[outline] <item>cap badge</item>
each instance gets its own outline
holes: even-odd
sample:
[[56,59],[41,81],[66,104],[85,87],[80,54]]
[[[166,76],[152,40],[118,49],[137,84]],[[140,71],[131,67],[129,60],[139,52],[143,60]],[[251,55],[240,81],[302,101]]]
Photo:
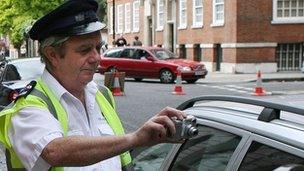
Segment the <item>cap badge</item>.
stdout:
[[85,18],[84,14],[79,14],[75,16],[75,20],[78,22],[83,21]]

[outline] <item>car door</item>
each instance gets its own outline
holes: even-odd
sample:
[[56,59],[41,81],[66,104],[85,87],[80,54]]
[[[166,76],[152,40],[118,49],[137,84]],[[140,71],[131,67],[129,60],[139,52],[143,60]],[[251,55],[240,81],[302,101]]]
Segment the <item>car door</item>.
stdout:
[[178,171],[188,170],[192,170],[205,171],[205,170],[212,171],[231,170],[232,165],[248,139],[249,132],[230,126],[216,122],[211,121],[207,120],[201,120],[198,124],[198,128],[199,132],[198,136],[188,141],[182,145],[169,165],[165,166],[165,170]]
[[158,73],[158,69],[155,62],[147,59],[147,57],[151,56],[151,54],[147,51],[143,49],[137,49],[134,54],[133,56],[134,68],[137,71],[134,71],[134,77],[141,78],[157,78],[159,74]]
[[[241,151],[248,139],[249,132],[233,127],[212,121],[198,119],[198,126],[199,134],[195,137],[186,141],[185,143],[168,146],[163,146],[158,152],[149,148],[150,152],[144,151],[138,156],[134,160],[136,170],[160,170],[164,171],[168,170],[177,171],[192,170],[213,171],[230,170],[238,155]],[[162,156],[157,154],[161,152]]]
[[304,165],[304,150],[272,139],[255,134],[252,134],[248,140],[245,146],[246,146],[240,154],[234,165],[234,170],[245,171],[260,170],[271,171],[281,166],[293,164],[297,164]]
[[119,62],[117,69],[122,72],[126,72],[126,75],[131,77],[133,76],[135,71],[137,70],[135,66],[134,65],[134,61],[133,56],[135,52],[135,49],[133,48],[126,48],[125,50],[124,48],[120,55]]

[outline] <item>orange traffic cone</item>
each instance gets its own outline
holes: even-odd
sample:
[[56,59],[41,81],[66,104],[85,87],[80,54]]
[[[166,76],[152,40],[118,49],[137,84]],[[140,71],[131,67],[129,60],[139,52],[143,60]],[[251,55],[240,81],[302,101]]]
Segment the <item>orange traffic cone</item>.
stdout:
[[123,92],[122,94],[119,81],[119,73],[120,72],[116,71],[114,73],[114,84],[112,90],[113,96],[123,96]]
[[253,95],[258,96],[262,96],[266,95],[266,92],[262,86],[261,72],[262,71],[258,70],[257,75],[257,80],[255,90],[253,94]]
[[180,69],[176,70],[178,71],[176,81],[175,87],[173,92],[171,93],[174,95],[185,95],[185,93],[183,91],[182,84],[181,73]]

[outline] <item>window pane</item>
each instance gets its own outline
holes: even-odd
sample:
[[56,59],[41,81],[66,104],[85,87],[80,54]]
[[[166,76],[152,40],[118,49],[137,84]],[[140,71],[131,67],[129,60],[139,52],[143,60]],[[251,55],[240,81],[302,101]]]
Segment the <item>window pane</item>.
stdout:
[[284,11],[284,17],[289,17],[289,11],[290,10],[286,9]]
[[158,171],[163,161],[173,146],[173,144],[159,144],[145,150],[138,155],[133,161],[136,165],[134,166],[134,170],[139,171]]
[[304,15],[304,10],[302,9],[300,9],[298,13],[299,17],[303,17]]
[[223,20],[224,16],[223,18],[223,13],[218,13],[216,16],[216,20]]
[[196,15],[200,17],[202,16],[202,8],[197,8],[196,11]]
[[283,2],[282,1],[278,1],[277,4],[278,8],[282,8],[283,6]]
[[284,12],[282,10],[278,10],[277,13],[277,17],[283,17],[282,13]]
[[118,58],[119,57],[122,50],[120,49],[114,49],[109,51],[103,56],[108,57]]
[[291,15],[292,17],[296,17],[297,11],[296,9],[292,9],[291,11]]
[[202,21],[202,15],[196,15],[196,16],[195,20],[196,18],[196,22],[201,23]]
[[174,160],[173,164],[171,166],[171,170],[174,171],[197,170],[201,170],[216,171],[225,170],[226,167],[234,151],[242,138],[238,136],[227,132],[226,132],[212,128],[203,126],[198,126],[199,134],[194,138],[187,141],[181,148],[178,155]]
[[250,147],[247,154],[246,155],[240,166],[239,170],[242,171],[263,170],[272,170],[283,165],[290,164],[304,164],[304,159],[294,155],[277,149],[257,142],[253,142]]
[[202,0],[195,0],[195,6],[202,6]]
[[289,0],[285,1],[287,0],[284,1],[284,6],[285,8],[289,8],[290,4],[290,1]]
[[304,0],[299,0],[299,7],[304,7]]
[[291,7],[297,7],[297,0],[292,0],[291,3]]

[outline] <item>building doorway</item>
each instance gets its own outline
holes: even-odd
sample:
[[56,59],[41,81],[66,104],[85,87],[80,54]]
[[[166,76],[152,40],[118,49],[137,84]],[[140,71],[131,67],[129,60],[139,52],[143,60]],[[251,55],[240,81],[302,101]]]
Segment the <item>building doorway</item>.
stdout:
[[201,60],[202,56],[202,47],[201,49],[200,44],[194,44],[194,61],[198,61],[199,63],[202,59]]
[[153,30],[152,17],[148,17],[148,45],[151,46],[153,42],[152,38],[153,36]]
[[220,71],[221,67],[222,59],[222,48],[220,44],[216,44],[215,46],[216,54],[216,71]]
[[174,52],[174,24],[172,23],[168,23],[168,49],[172,52]]

